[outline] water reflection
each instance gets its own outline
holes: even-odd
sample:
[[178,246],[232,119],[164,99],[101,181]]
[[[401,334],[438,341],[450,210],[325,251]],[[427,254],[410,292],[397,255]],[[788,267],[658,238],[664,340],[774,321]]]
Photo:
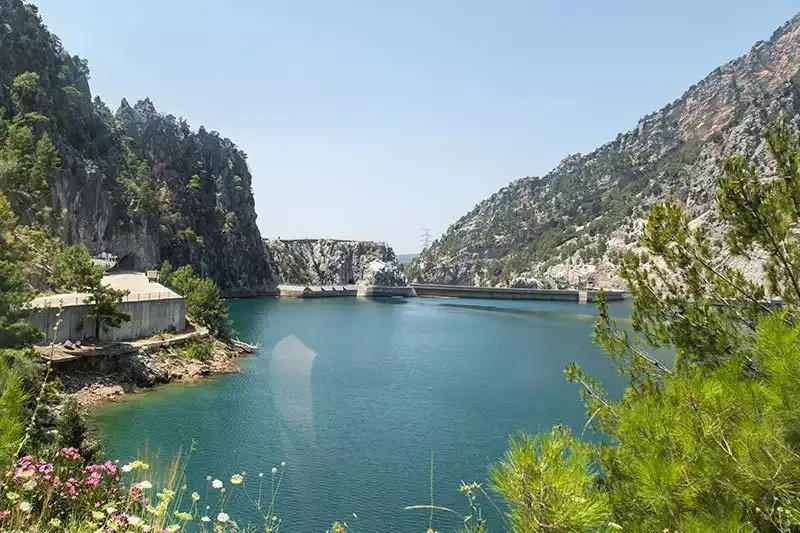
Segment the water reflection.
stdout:
[[584,306],[585,312],[566,312],[563,308],[558,310],[548,311],[538,309],[507,307],[488,305],[453,303],[439,303],[436,307],[445,309],[469,311],[478,311],[535,317],[557,321],[571,320],[578,321],[594,321],[596,318],[596,308],[593,306]]
[[311,373],[317,353],[306,345],[295,335],[291,334],[281,339],[272,350],[269,362],[269,384],[273,401],[280,419],[281,432],[284,439],[291,441],[290,436],[303,435],[313,435],[314,427],[314,415],[312,407]]

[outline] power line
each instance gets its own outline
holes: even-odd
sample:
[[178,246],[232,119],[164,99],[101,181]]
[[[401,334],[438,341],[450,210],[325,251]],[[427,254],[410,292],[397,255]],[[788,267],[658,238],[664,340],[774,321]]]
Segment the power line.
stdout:
[[422,232],[420,241],[423,245],[423,249],[427,249],[430,244],[432,236],[432,228],[422,228],[421,230]]

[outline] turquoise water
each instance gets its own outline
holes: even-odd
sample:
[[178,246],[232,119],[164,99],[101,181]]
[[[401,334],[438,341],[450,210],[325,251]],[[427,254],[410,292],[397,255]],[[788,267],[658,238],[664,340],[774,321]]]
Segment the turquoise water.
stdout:
[[[278,512],[286,532],[326,531],[332,521],[344,519],[357,531],[425,531],[429,512],[402,509],[406,506],[429,503],[429,453],[434,452],[434,483],[436,503],[466,512],[465,499],[456,491],[460,481],[485,481],[488,467],[505,453],[508,435],[520,430],[536,433],[562,421],[581,433],[586,417],[575,386],[565,383],[562,370],[569,361],[576,361],[617,395],[624,383],[590,338],[595,311],[592,306],[568,303],[435,299],[387,300],[331,299],[327,300],[245,300],[229,302],[232,320],[242,339],[262,345],[258,356],[242,361],[242,372],[186,385],[168,386],[98,410],[95,417],[110,456],[129,461],[146,445],[168,457],[195,440],[197,448],[188,467],[190,490],[203,488],[207,474],[227,481],[236,471],[246,470],[250,483],[281,461],[287,461],[286,478],[279,497]],[[250,505],[235,497],[229,513],[241,521],[257,521]],[[441,532],[453,530],[458,520],[445,512],[434,515],[434,527]],[[496,511],[485,501],[483,507],[496,531],[503,528]],[[629,314],[629,304],[614,304],[611,311],[620,317]]]

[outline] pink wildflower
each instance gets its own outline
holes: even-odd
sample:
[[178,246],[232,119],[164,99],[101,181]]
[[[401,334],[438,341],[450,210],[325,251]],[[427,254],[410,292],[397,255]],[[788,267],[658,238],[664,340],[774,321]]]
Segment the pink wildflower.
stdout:
[[68,447],[61,450],[61,455],[68,459],[76,459],[74,460],[80,459],[80,453],[76,448],[72,447]]

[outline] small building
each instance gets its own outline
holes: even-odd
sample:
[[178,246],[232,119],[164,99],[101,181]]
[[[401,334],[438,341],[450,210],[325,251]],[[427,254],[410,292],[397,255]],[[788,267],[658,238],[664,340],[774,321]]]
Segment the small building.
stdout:
[[[159,283],[150,281],[144,273],[125,273],[103,276],[103,283],[117,289],[129,290],[129,294],[117,305],[117,309],[131,316],[130,322],[123,322],[119,328],[101,328],[100,341],[122,341],[148,337],[161,332],[185,330],[186,326],[185,301],[183,297]],[[82,293],[70,293],[38,297],[31,302],[34,311],[28,320],[46,334],[43,343],[83,340],[92,337],[95,329],[93,319],[86,316],[91,308],[84,302],[90,294]]]

